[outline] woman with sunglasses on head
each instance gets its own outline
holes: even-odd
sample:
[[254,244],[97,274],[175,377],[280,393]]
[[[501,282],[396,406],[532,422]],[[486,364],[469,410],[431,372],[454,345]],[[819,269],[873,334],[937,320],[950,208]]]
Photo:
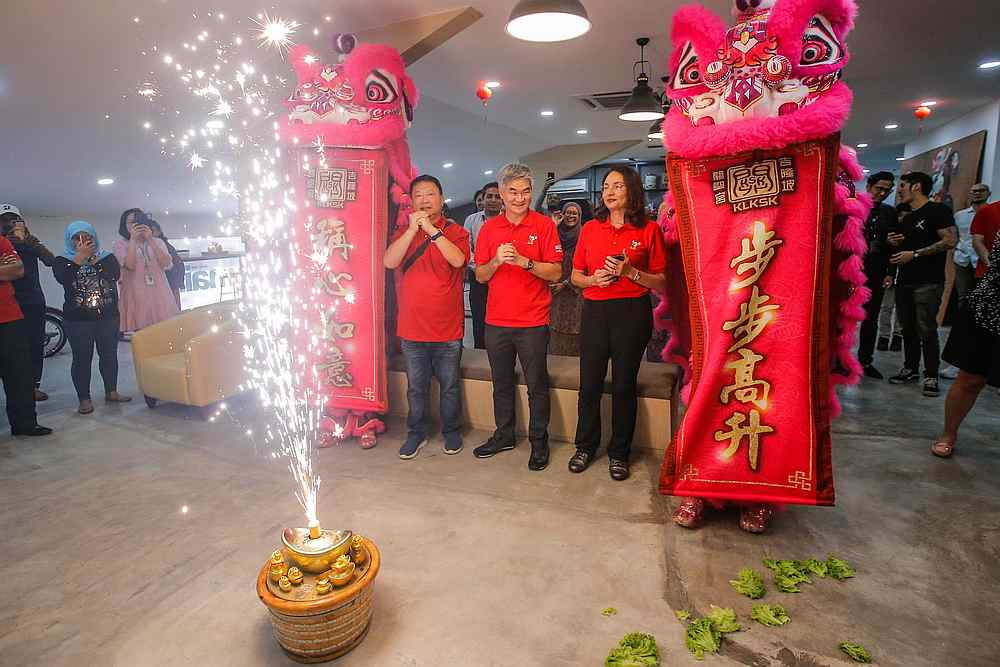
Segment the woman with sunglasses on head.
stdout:
[[613,166],[603,179],[601,204],[594,219],[583,227],[574,255],[572,283],[583,290],[584,298],[580,342],[580,382],[576,452],[567,464],[571,472],[582,473],[594,458],[601,439],[600,407],[609,358],[612,366],[612,435],[608,447],[610,477],[619,482],[629,477],[629,455],[635,427],[637,407],[637,376],[653,327],[650,291],[663,292],[665,288],[666,251],[660,228],[648,218],[645,195],[639,175],[632,167]]
[[115,285],[120,276],[120,265],[115,255],[101,249],[97,234],[92,225],[83,221],[75,221],[68,226],[64,233],[65,251],[55,258],[52,268],[56,279],[64,288],[65,301],[63,309],[65,328],[72,352],[71,376],[78,396],[80,415],[94,412],[90,391],[92,360],[95,347],[99,356],[99,370],[104,383],[106,401],[114,403],[128,402],[132,399],[117,392],[118,366],[117,351],[119,335],[118,293]]

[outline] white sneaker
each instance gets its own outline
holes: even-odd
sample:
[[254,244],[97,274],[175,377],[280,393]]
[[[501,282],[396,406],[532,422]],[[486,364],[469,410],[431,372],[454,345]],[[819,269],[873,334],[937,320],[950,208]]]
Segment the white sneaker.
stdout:
[[941,368],[938,375],[942,378],[949,379],[954,379],[958,377],[959,369],[949,364],[944,364]]

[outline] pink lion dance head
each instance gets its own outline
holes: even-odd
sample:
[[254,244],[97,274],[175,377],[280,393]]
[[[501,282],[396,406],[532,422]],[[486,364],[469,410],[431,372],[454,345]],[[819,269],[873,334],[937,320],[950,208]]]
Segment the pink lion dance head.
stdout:
[[700,6],[683,6],[674,16],[672,33],[673,51],[670,61],[672,75],[666,91],[676,107],[665,124],[666,144],[675,152],[686,157],[728,154],[756,148],[776,148],[839,131],[848,118],[852,95],[840,78],[849,56],[844,39],[853,26],[856,9],[855,0],[735,0],[735,24],[727,30],[720,18]]
[[353,37],[342,35],[335,41],[339,55],[339,63],[327,64],[309,47],[297,44],[289,52],[289,58],[298,78],[298,85],[285,104],[289,112],[280,125],[282,134],[287,140],[297,139],[299,143],[309,143],[319,138],[324,144],[372,148],[385,146],[404,137],[413,119],[413,113],[418,101],[418,92],[411,78],[406,74],[404,60],[394,48],[382,45],[354,45]]

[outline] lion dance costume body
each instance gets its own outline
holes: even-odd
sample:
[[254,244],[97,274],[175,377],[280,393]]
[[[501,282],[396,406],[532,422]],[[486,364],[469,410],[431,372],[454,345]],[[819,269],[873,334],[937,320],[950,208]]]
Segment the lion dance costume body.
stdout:
[[296,315],[307,323],[294,347],[304,362],[319,371],[322,383],[324,445],[350,437],[359,437],[362,447],[372,447],[384,426],[379,416],[388,410],[386,314],[393,312],[382,264],[393,210],[397,213],[393,225],[407,216],[412,206],[407,192],[415,173],[406,136],[419,95],[399,53],[386,45],[357,45],[351,35],[340,35],[334,40],[339,62],[326,65],[319,54],[300,44],[288,52],[299,82],[286,104],[289,112],[278,124],[278,135],[287,148],[287,176],[295,191],[294,245],[299,265],[308,263],[314,268],[297,279],[293,288],[306,306]]
[[834,386],[858,381],[861,369],[851,350],[868,293],[862,268],[863,222],[871,202],[852,185],[863,176],[853,151],[840,145],[839,133],[849,115],[853,94],[840,78],[849,56],[843,41],[857,12],[854,0],[736,0],[734,26],[728,29],[717,16],[698,6],[685,6],[674,15],[668,94],[674,105],[663,123],[672,209],[661,221],[675,270],[670,273],[667,297],[657,311],[658,319],[672,334],[663,358],[685,366],[687,410],[661,468],[660,491],[685,498],[673,516],[676,523],[690,528],[699,524],[706,505],[736,502],[742,506],[740,526],[751,532],[764,532],[776,504],[832,505],[831,420],[840,411]]

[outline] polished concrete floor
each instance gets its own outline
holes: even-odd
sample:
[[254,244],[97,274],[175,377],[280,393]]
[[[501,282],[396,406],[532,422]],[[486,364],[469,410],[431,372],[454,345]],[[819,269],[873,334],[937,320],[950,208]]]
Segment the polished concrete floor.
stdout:
[[[783,603],[794,620],[779,630],[758,626],[728,637],[723,653],[702,663],[784,667],[846,664],[835,646],[846,639],[867,645],[880,665],[984,667],[997,664],[1000,566],[1000,398],[993,391],[981,397],[953,460],[936,460],[927,451],[940,419],[943,399],[923,399],[916,388],[867,382],[845,393],[845,415],[835,425],[837,508],[791,508],[779,515],[769,536],[751,536],[738,531],[735,514],[722,514],[697,532],[675,529],[668,520],[673,501],[655,492],[659,455],[642,452],[625,484],[609,481],[604,458],[581,476],[566,473],[567,445],[556,448],[548,471],[528,473],[526,445],[488,461],[475,460],[469,448],[458,457],[443,456],[437,439],[412,462],[397,459],[399,425],[371,452],[348,446],[321,451],[315,462],[323,477],[319,514],[327,525],[353,528],[373,538],[384,552],[372,630],[361,646],[336,664],[365,666],[596,665],[629,630],[655,633],[667,665],[697,664],[687,655],[675,609],[706,612],[710,604],[733,607],[746,618],[751,603],[732,592],[726,581],[764,556],[799,558],[835,553],[856,564],[858,578],[845,582],[820,581],[796,595],[769,593],[769,601]],[[75,414],[66,353],[46,362],[46,386],[53,398],[40,406],[41,421],[58,432],[42,439],[0,437],[0,532],[3,536],[3,592],[0,605],[0,665],[290,665],[271,636],[267,613],[253,592],[256,573],[279,540],[281,527],[303,523],[287,470],[243,434],[257,420],[250,400],[233,401],[230,414],[206,424],[185,408],[168,404],[151,411],[139,400],[121,407],[101,403],[90,417]],[[129,347],[122,345],[122,390],[134,391]],[[899,364],[897,355],[885,355],[884,370]],[[618,608],[617,616],[601,616],[605,607]]]

